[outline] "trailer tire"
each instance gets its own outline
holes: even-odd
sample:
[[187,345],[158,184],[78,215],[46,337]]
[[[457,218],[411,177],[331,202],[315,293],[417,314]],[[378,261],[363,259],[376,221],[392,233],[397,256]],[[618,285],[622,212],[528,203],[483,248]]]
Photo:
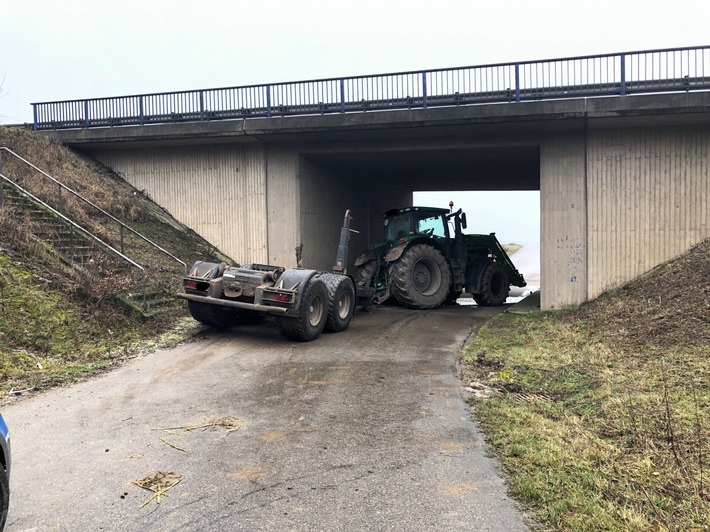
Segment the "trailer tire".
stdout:
[[482,292],[473,294],[474,299],[479,306],[499,306],[504,304],[508,296],[510,289],[510,283],[507,270],[501,263],[495,262],[489,262],[482,273],[480,286]]
[[306,341],[311,341],[316,339],[324,329],[328,315],[328,291],[324,282],[319,279],[313,279],[306,286],[300,297],[299,308],[295,317],[281,316],[277,317],[277,325],[282,335],[293,340]]
[[355,289],[352,280],[347,276],[326,273],[319,278],[325,283],[328,293],[328,314],[325,326],[325,330],[331,332],[340,332],[347,329],[354,313],[356,300],[355,295]]
[[232,308],[188,300],[188,308],[190,313],[194,319],[204,324],[218,328],[227,328],[236,324],[238,316],[237,310]]
[[396,262],[392,264],[390,271],[390,280],[393,294],[399,303],[409,308],[430,309],[441,306],[449,293],[451,285],[451,269],[443,254],[435,247],[425,244],[414,244],[407,248]]

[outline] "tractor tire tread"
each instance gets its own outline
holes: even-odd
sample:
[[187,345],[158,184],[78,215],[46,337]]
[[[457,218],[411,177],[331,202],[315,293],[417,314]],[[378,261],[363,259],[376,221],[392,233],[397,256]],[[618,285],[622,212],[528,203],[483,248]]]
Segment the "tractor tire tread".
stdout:
[[[449,293],[452,275],[450,266],[442,253],[436,248],[427,244],[415,244],[405,250],[397,261],[390,267],[390,280],[393,295],[400,304],[406,307],[418,309],[432,309],[441,306]],[[414,288],[413,271],[416,264],[424,258],[436,265],[439,269],[440,279],[439,285],[433,294],[427,295],[420,293]]]

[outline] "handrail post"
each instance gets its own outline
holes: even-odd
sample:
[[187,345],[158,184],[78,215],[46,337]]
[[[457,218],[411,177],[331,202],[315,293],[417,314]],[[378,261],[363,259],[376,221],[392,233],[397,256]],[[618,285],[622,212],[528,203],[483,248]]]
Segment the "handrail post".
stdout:
[[89,109],[88,100],[84,100],[84,124],[85,128],[89,128]]
[[428,107],[427,96],[427,89],[426,72],[422,72],[422,88],[423,104],[423,108],[427,108]]
[[147,305],[147,292],[146,273],[144,269],[143,274],[142,286],[143,296],[143,308],[144,312],[148,312]]
[[33,128],[34,130],[38,130],[38,115],[37,110],[38,104],[33,104]]
[[267,109],[267,117],[271,117],[272,116],[271,105],[271,86],[266,84]]
[[519,69],[519,65],[517,62],[515,65],[515,99],[516,103],[521,101],[520,78]]
[[57,204],[58,206],[57,210],[61,213],[63,213],[62,200],[62,192],[61,194],[62,189],[61,185],[58,185],[58,200]]
[[144,106],[144,98],[141,94],[141,96],[139,96],[139,121],[141,125],[144,125],[145,121]]
[[120,226],[120,245],[121,253],[124,254],[125,254],[124,247],[124,229],[123,225]]
[[627,95],[626,79],[625,56],[625,54],[620,54],[620,74],[621,78],[620,95]]
[[205,117],[204,110],[204,91],[200,89],[199,94],[200,114],[200,121],[204,121]]
[[340,79],[340,91],[341,109],[341,113],[345,113],[345,84],[344,79]]

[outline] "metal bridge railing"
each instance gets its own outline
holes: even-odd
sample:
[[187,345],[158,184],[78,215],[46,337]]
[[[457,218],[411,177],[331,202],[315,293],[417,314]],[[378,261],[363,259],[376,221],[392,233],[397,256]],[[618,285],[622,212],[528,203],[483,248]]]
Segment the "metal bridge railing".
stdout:
[[710,46],[644,51],[421,71],[175,92],[65,101],[34,103],[34,129],[83,128],[281,116],[357,112],[536,100],[607,96],[660,92],[678,92],[710,89]]

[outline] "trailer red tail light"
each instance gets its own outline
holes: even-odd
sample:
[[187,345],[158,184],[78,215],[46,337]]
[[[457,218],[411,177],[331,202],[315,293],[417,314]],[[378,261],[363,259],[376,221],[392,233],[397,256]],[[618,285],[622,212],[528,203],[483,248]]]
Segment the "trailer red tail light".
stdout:
[[185,288],[193,289],[197,289],[197,282],[192,280],[185,280],[184,284]]
[[290,298],[288,294],[277,294],[275,297],[276,300],[280,302],[285,302],[283,303],[289,302]]

